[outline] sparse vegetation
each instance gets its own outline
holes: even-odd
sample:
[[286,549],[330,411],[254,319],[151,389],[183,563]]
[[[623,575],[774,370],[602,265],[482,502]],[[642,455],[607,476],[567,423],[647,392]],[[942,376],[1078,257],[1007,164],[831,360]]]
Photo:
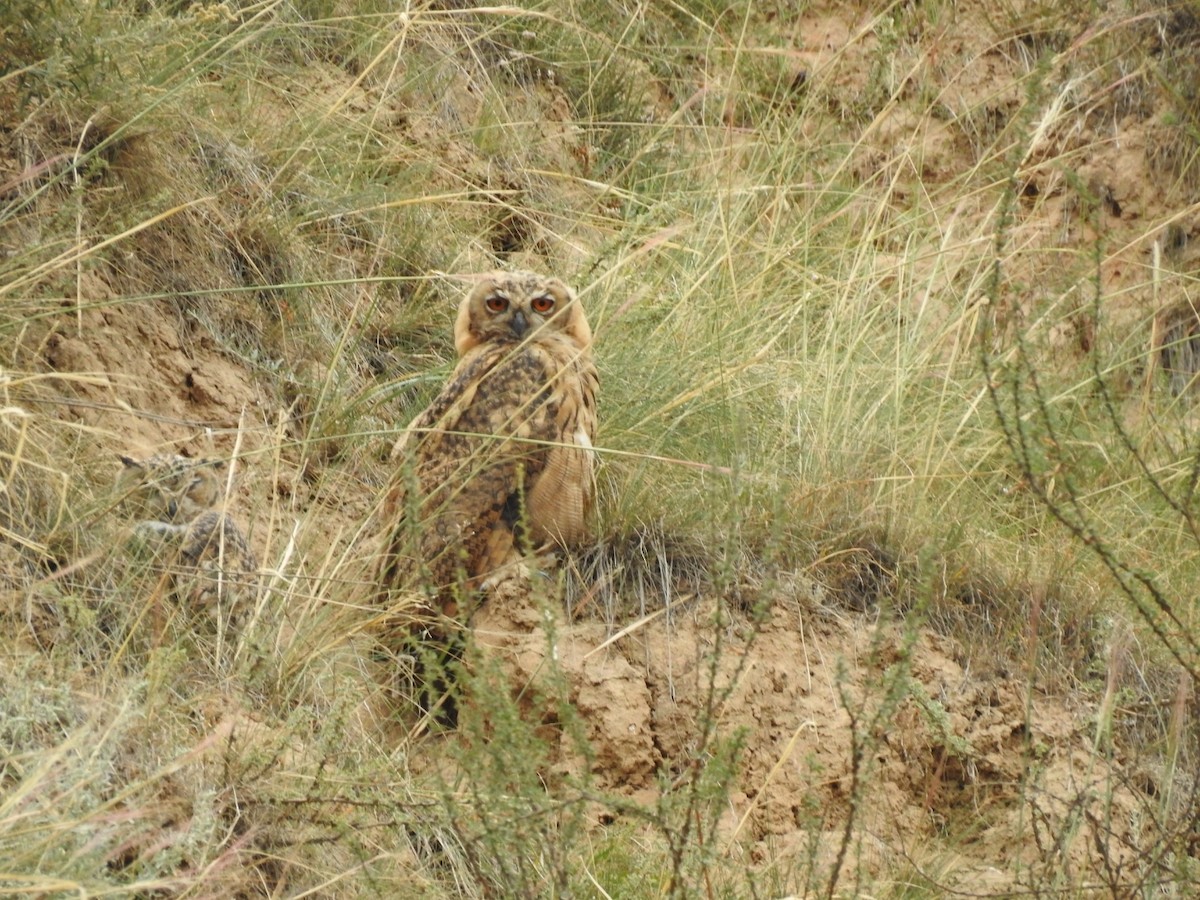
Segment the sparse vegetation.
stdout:
[[[1196,694],[1200,665],[1197,401],[1200,166],[1197,0],[867,4],[528,4],[528,8],[431,3],[113,1],[88,5],[18,0],[0,14],[0,894],[39,896],[939,896],[947,891],[1188,896],[1200,888]],[[578,288],[597,336],[603,465],[595,542],[488,619],[461,675],[465,713],[456,732],[424,719],[377,645],[367,580],[391,441],[451,369],[450,323],[467,274],[501,265],[550,270]],[[134,450],[228,458],[228,498],[263,564],[263,590],[237,638],[197,623],[115,513],[118,454]]]

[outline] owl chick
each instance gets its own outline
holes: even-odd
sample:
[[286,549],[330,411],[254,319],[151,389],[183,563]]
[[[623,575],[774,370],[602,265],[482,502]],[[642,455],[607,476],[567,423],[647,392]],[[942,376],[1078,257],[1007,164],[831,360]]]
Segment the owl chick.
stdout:
[[175,548],[175,564],[172,574],[177,591],[189,577],[193,583],[187,598],[200,606],[212,607],[224,593],[236,601],[241,592],[256,581],[258,562],[244,535],[232,518],[216,507],[223,494],[217,471],[225,466],[224,460],[196,459],[181,456],[160,455],[141,460],[121,456],[123,467],[116,484],[124,508],[138,520],[134,531],[144,537],[156,536]]
[[393,592],[420,592],[430,604],[420,611],[426,631],[440,619],[443,627],[458,619],[460,602],[474,592],[489,575],[521,553],[547,544],[567,546],[586,538],[586,518],[592,500],[598,378],[591,354],[591,331],[576,295],[562,281],[525,272],[494,273],[481,280],[461,303],[453,333],[459,361],[446,386],[405,431],[391,453],[400,464],[384,502],[384,545],[378,572],[379,602],[386,607]]

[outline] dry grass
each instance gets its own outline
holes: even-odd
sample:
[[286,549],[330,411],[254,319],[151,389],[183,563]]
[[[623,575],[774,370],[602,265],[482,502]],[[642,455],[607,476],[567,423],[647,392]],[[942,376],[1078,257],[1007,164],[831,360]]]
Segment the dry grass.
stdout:
[[[1039,682],[1104,693],[1102,656],[1112,622],[1137,650],[1107,688],[1135,698],[1108,724],[1181,772],[1196,761],[1186,694],[1200,670],[1200,632],[1192,602],[1200,544],[1192,509],[1197,478],[1188,327],[1155,331],[1160,312],[1194,302],[1196,212],[1195,9],[1147,4],[1076,23],[1088,11],[1014,2],[989,15],[928,1],[861,15],[837,50],[797,53],[806,35],[780,36],[785,15],[688,3],[624,16],[572,4],[550,11],[422,6],[408,11],[265,3],[110,5],[81,14],[63,4],[32,4],[0,33],[0,176],[0,580],[5,628],[0,727],[0,878],[21,892],[108,891],[133,895],[481,895],[509,884],[527,893],[649,891],[671,864],[664,846],[626,855],[622,831],[587,847],[570,803],[544,795],[530,770],[498,812],[463,794],[424,794],[398,741],[362,622],[374,503],[387,478],[390,436],[433,394],[450,365],[447,332],[460,274],[513,263],[554,270],[579,287],[596,332],[603,389],[602,494],[597,546],[578,561],[567,586],[578,614],[600,615],[613,631],[675,597],[718,590],[748,611],[782,582],[804,576],[832,609],[918,620],[959,638],[984,668],[1028,654]],[[128,525],[112,514],[111,459],[131,434],[140,442],[236,456],[244,476],[235,486],[268,571],[263,606],[229,658],[213,648],[227,637],[175,612],[155,567],[129,561]],[[135,330],[148,342],[173,333],[191,407],[145,405],[178,392],[163,370],[120,371],[86,350],[92,329]],[[1131,115],[1149,121],[1141,169],[1112,154],[1111,129]],[[227,382],[205,367],[222,360],[253,386],[231,412],[206,397]],[[504,822],[539,852],[505,869]],[[1162,193],[1128,196],[1128,185],[1146,173],[1170,178]],[[732,862],[722,876],[735,894],[745,878],[764,877]],[[987,81],[988,60],[1013,81]]]

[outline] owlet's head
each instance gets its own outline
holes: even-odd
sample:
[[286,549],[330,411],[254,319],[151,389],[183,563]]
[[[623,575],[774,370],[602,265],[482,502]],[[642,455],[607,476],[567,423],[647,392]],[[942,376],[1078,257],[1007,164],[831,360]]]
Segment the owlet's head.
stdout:
[[224,460],[196,459],[180,456],[155,456],[142,460],[121,456],[123,467],[117,481],[117,488],[126,509],[137,518],[166,522],[188,522],[215,505],[221,497],[221,484],[216,472],[225,466]]
[[572,290],[559,279],[519,271],[515,272],[495,272],[481,279],[460,305],[454,331],[456,351],[460,357],[476,346],[489,342],[520,343],[550,333],[564,335],[583,349],[591,344],[591,332],[581,305]]

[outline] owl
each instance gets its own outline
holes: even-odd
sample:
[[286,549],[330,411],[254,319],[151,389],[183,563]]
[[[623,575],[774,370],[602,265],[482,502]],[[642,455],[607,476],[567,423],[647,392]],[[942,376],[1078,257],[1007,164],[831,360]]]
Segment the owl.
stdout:
[[161,541],[172,549],[172,579],[176,589],[196,605],[211,608],[224,595],[235,601],[256,583],[258,568],[257,560],[244,535],[232,518],[216,507],[224,494],[217,473],[225,464],[223,460],[199,459],[170,455],[160,455],[144,459],[121,456],[123,467],[117,479],[117,488],[123,509],[137,520],[134,530],[141,538]]
[[397,593],[424,597],[417,624],[430,634],[459,623],[460,603],[477,593],[487,576],[525,552],[545,546],[570,546],[587,537],[586,519],[593,495],[598,376],[591,356],[591,331],[579,300],[562,281],[525,272],[497,273],[484,277],[461,302],[453,332],[458,363],[444,388],[407,428],[392,450],[398,469],[383,503],[384,543],[378,572],[379,602],[386,606]]

